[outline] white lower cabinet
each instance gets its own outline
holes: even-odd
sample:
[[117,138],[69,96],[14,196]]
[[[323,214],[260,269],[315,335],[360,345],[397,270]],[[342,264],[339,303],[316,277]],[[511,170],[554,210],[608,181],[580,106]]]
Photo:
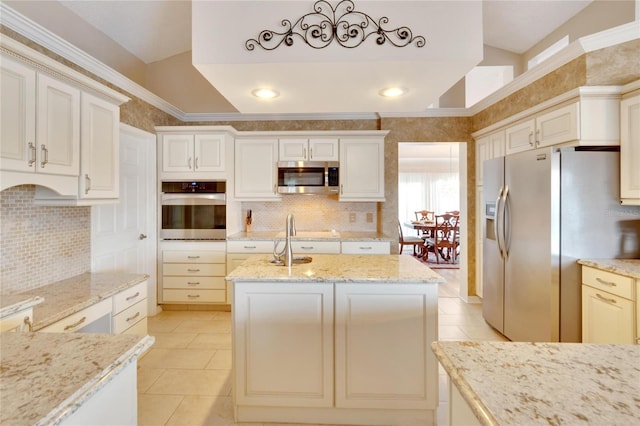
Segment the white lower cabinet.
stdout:
[[637,314],[634,309],[636,279],[589,267],[583,265],[582,270],[582,343],[635,344],[636,336],[634,319]]
[[343,241],[341,244],[341,254],[390,254],[390,243],[381,241]]
[[33,320],[33,308],[26,308],[28,309],[21,310],[13,314],[3,317],[0,321],[0,332],[8,332],[29,331]]
[[478,426],[481,424],[476,417],[471,408],[455,385],[451,383],[451,379],[447,375],[448,389],[448,402],[449,400],[447,416],[448,416],[447,423],[448,426]]
[[437,361],[430,347],[431,342],[437,340],[437,294],[428,294],[438,287],[417,284],[397,285],[369,285],[365,283],[335,284],[335,364],[336,387],[335,403],[337,407],[381,409],[424,409],[436,407],[438,402],[437,385]]
[[38,331],[44,332],[77,332],[100,333],[111,333],[112,298],[110,297],[99,302],[56,322]]
[[85,402],[77,408],[75,412],[59,423],[64,426],[110,426],[114,425],[125,426],[134,426],[138,424],[137,403],[137,362],[131,362],[119,372]]
[[125,334],[147,334],[147,290],[148,282],[144,281],[132,287],[113,296],[113,305],[112,332],[115,334],[127,333]]
[[162,303],[191,304],[228,304],[225,278],[226,274],[226,243],[180,243],[173,244],[163,244],[161,257],[162,295]]
[[333,284],[280,284],[268,287],[261,283],[236,283],[234,297],[234,317],[244,319],[235,324],[234,353],[236,403],[243,405],[298,407],[330,407],[333,403]]
[[431,342],[437,340],[437,286],[417,284],[317,283],[294,283],[234,282],[233,332],[233,347],[234,358],[233,387],[237,422],[263,421],[304,423],[312,419],[317,423],[344,424],[405,424],[410,419],[431,425],[438,402],[438,369],[436,359],[430,348]]

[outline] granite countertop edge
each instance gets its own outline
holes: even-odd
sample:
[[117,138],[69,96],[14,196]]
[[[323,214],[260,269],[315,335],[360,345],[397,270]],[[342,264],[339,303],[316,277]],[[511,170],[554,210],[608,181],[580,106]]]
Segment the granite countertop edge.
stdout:
[[[334,237],[306,236],[293,236],[292,239],[299,241],[335,241],[339,242],[358,241],[372,241],[393,242],[393,238],[380,233],[374,232],[345,231]],[[267,240],[271,241],[277,239],[282,239],[281,232],[277,231],[257,231],[253,232],[239,232],[227,236],[227,241],[242,241],[263,240]]]
[[458,370],[447,355],[441,348],[438,341],[431,342],[431,347],[436,357],[446,372],[449,376],[451,381],[456,387],[469,406],[480,423],[485,426],[498,426],[498,422],[490,412],[481,399],[471,388],[461,376]]
[[636,279],[640,279],[640,259],[579,259],[578,263],[582,265],[592,267]]
[[128,365],[135,360],[152,346],[155,341],[154,337],[147,335],[141,337],[140,341],[124,353],[102,371],[81,387],[47,415],[36,423],[36,426],[57,425],[74,413],[87,401],[100,390],[106,386],[120,372]]
[[3,299],[6,297],[10,298],[14,300],[19,300],[8,305],[0,308],[0,319],[7,317],[21,311],[34,307],[34,306],[43,302],[44,298],[37,296],[31,296],[22,298],[18,295],[3,295]]

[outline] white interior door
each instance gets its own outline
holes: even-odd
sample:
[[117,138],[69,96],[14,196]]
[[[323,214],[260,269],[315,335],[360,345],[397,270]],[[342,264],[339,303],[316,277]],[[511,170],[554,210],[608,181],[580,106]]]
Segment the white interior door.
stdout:
[[92,272],[114,272],[143,273],[149,275],[148,302],[149,311],[152,315],[157,311],[156,270],[156,186],[155,177],[156,139],[154,135],[124,124],[120,124],[120,196],[118,204],[97,205],[92,207]]

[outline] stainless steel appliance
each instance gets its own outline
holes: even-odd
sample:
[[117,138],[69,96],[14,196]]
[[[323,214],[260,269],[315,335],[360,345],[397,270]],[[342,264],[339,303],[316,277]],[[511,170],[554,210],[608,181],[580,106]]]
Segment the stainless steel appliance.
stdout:
[[277,172],[278,178],[278,192],[283,194],[300,193],[325,194],[338,194],[339,184],[339,162],[292,161],[278,162],[278,168]]
[[226,240],[226,183],[221,181],[201,181],[197,182],[191,181],[173,182],[163,181],[161,185],[161,226],[160,235],[161,239],[190,240]]
[[579,258],[632,258],[639,257],[640,211],[621,206],[619,199],[619,153],[599,150],[585,150],[578,148],[543,148],[485,161],[483,180],[483,316],[488,323],[512,341],[558,341],[581,342],[581,278]]

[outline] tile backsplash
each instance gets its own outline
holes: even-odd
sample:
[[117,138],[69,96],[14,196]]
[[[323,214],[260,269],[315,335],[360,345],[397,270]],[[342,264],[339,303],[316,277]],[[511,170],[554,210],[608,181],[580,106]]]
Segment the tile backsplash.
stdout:
[[304,231],[324,231],[335,230],[341,232],[376,232],[377,226],[377,202],[339,202],[335,196],[313,195],[283,195],[281,201],[273,202],[242,202],[242,208],[243,216],[248,209],[252,209],[252,231],[283,231],[285,227],[286,217],[288,213],[294,214],[297,230]]
[[91,207],[63,207],[37,206],[33,204],[35,185],[20,185],[0,192],[0,293],[15,293],[39,287],[63,279],[89,271],[91,267]]

